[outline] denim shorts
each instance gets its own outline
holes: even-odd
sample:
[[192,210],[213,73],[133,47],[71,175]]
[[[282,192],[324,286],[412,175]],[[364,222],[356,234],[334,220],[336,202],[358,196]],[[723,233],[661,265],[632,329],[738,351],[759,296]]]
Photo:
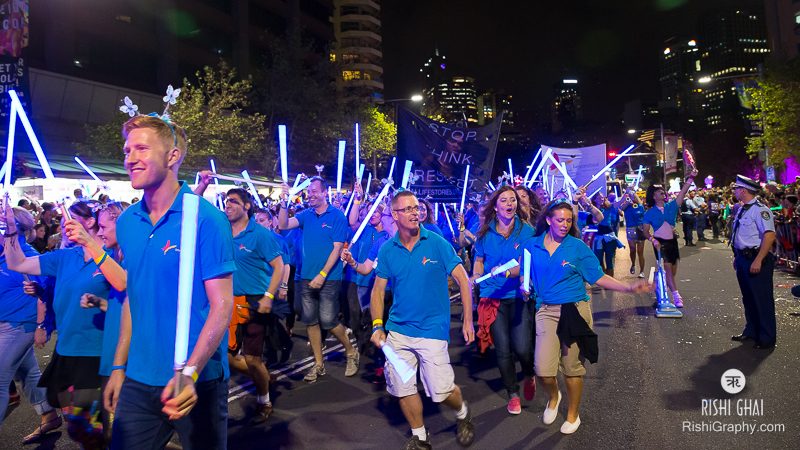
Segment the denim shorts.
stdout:
[[338,325],[338,315],[340,308],[339,297],[341,284],[341,280],[325,280],[321,289],[314,289],[309,286],[310,280],[301,280],[301,303],[302,307],[301,320],[308,325],[315,325],[319,324],[324,330],[330,330]]

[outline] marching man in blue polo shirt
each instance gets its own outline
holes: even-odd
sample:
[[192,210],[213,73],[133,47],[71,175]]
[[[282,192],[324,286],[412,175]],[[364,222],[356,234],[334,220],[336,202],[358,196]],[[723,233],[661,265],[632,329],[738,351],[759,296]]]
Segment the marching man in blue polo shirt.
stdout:
[[327,202],[327,184],[323,178],[316,176],[311,178],[307,191],[309,207],[292,218],[288,217],[288,209],[289,186],[284,183],[279,215],[279,229],[284,230],[302,228],[302,250],[301,287],[302,309],[301,319],[307,324],[308,338],[314,355],[315,365],[310,368],[304,378],[306,382],[313,383],[321,376],[326,374],[323,360],[321,331],[320,327],[330,331],[344,346],[347,360],[345,372],[345,376],[353,376],[358,372],[359,353],[350,342],[347,336],[345,327],[336,319],[340,308],[339,297],[343,269],[340,259],[341,251],[348,235],[348,225],[343,213]]
[[227,383],[229,372],[224,342],[231,317],[233,301],[232,273],[236,270],[231,228],[225,215],[208,202],[201,200],[199,204],[196,256],[189,332],[188,361],[182,373],[181,392],[175,392],[173,362],[177,309],[179,260],[183,195],[192,192],[186,184],[178,182],[178,170],[188,151],[185,131],[165,117],[138,115],[123,125],[125,165],[133,188],[144,190],[143,199],[126,210],[117,221],[117,236],[128,274],[127,287],[129,310],[123,309],[123,321],[130,320],[131,330],[121,330],[111,375],[104,396],[106,408],[116,413],[111,449],[141,449],[164,448],[174,430],[178,433],[184,449],[203,448],[225,449],[227,444]]
[[[383,245],[378,254],[375,283],[373,288],[370,307],[373,323],[372,341],[376,346],[389,345],[412,368],[419,368],[426,394],[436,403],[443,403],[456,411],[457,427],[457,440],[461,446],[469,446],[474,440],[474,426],[460,389],[454,382],[454,374],[450,361],[448,350],[450,327],[450,303],[447,276],[452,275],[459,286],[463,307],[463,335],[467,344],[473,343],[475,336],[472,317],[472,292],[467,273],[450,244],[441,237],[419,225],[419,202],[411,191],[402,191],[393,198],[391,208],[398,230],[395,236]],[[387,362],[385,372],[388,392],[399,399],[401,409],[411,428],[412,436],[405,448],[427,449],[431,447],[423,421],[423,408],[416,384],[416,376],[404,383],[393,365]],[[384,290],[390,281],[392,286],[394,299],[385,328],[383,324]]]

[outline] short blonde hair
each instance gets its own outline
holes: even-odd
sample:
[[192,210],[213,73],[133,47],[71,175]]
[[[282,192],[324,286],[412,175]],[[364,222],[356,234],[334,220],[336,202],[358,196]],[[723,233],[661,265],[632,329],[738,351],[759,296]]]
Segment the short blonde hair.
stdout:
[[186,133],[184,129],[170,120],[155,116],[145,115],[138,115],[133,117],[123,124],[122,131],[122,137],[127,140],[129,134],[136,129],[146,128],[154,130],[159,137],[163,139],[166,145],[170,148],[177,148],[181,153],[179,164],[183,162],[188,150]]

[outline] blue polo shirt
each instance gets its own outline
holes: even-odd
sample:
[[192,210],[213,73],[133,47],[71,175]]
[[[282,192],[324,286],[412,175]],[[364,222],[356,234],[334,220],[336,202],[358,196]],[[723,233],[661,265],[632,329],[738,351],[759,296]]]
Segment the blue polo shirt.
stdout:
[[87,309],[80,306],[81,295],[90,293],[102,298],[109,298],[110,286],[104,276],[92,259],[84,262],[84,250],[80,246],[48,252],[38,257],[42,275],[56,277],[53,306],[58,333],[56,350],[60,356],[86,356],[99,357],[102,353],[102,344],[105,314],[96,308]]
[[627,228],[634,228],[639,226],[643,224],[644,214],[645,214],[643,205],[634,204],[630,204],[624,211],[625,224]]
[[233,292],[235,296],[256,295],[262,295],[266,292],[272,276],[273,269],[269,262],[282,254],[277,241],[271,231],[257,224],[253,220],[249,220],[247,226],[240,233],[233,237],[234,257],[237,269],[233,274]]
[[[165,386],[174,374],[173,367],[176,318],[177,314],[179,253],[183,194],[192,192],[184,182],[175,200],[165,215],[154,224],[149,219],[146,199],[130,206],[118,219],[116,232],[120,247],[125,257],[123,262],[128,274],[127,288],[133,326],[126,375],[139,382],[152,386]],[[207,318],[210,306],[203,281],[233,273],[236,269],[231,228],[226,216],[209,202],[201,198],[199,203],[197,241],[190,323],[188,357],[192,354],[194,347]],[[219,346],[199,376],[200,381],[229,378],[226,349],[227,337],[223,336]]]
[[426,229],[435,233],[442,237],[445,235],[444,234],[441,228],[437,225],[433,223],[431,223],[425,222],[427,223],[423,223],[423,225]]
[[105,321],[103,337],[102,350],[99,373],[102,376],[110,376],[119,336],[122,306],[127,294],[125,290],[121,292],[112,288],[107,301],[107,309],[105,317]]
[[381,247],[378,258],[377,276],[390,281],[393,287],[393,303],[390,310],[386,329],[411,337],[435,339],[449,341],[450,305],[448,286],[448,276],[462,262],[448,242],[421,226],[419,240],[410,252],[400,243],[399,232]]
[[[497,219],[493,220],[489,226],[485,235],[475,243],[475,256],[483,258],[484,272],[488,274],[492,267],[502,265],[512,259],[521,262],[523,244],[535,234],[533,228],[515,216],[513,230],[507,239],[496,231]],[[521,297],[519,277],[505,278],[503,274],[490,278],[479,284],[481,298],[510,299]]]
[[[383,236],[388,236],[387,231],[378,231],[373,225],[367,225],[358,241],[350,248],[351,253],[356,261],[361,264],[368,259],[375,242]],[[356,274],[355,278],[355,282],[357,286],[367,287],[372,285],[374,278],[374,270],[370,274],[366,275]]]
[[[8,323],[14,327],[22,325],[26,332],[32,332],[36,329],[37,305],[37,298],[24,293],[23,289],[24,275],[8,269],[5,256],[0,247],[0,322]],[[38,252],[25,242],[24,237],[20,236],[19,243],[26,257],[40,256]],[[30,276],[31,281],[41,281],[35,276]]]
[[665,203],[663,214],[655,205],[644,213],[643,223],[651,225],[654,233],[657,230],[666,222],[675,228],[679,208],[675,199]]
[[[312,280],[323,268],[333,250],[333,244],[336,242],[345,243],[349,232],[349,227],[346,219],[341,211],[328,204],[326,210],[319,216],[313,208],[306,209],[295,216],[299,223],[299,227],[303,229],[302,238],[302,259],[301,280]],[[336,262],[328,273],[327,280],[336,281],[342,279],[342,262],[337,258]]]
[[283,236],[275,231],[269,230],[272,235],[275,239],[279,247],[281,256],[284,264],[292,265],[291,253],[288,244],[287,239]]
[[589,300],[584,283],[595,284],[604,274],[597,258],[588,246],[581,240],[570,235],[566,236],[551,257],[544,245],[544,240],[546,232],[529,240],[524,246],[531,254],[531,283],[533,292],[535,292],[537,308],[544,304],[563,304]]

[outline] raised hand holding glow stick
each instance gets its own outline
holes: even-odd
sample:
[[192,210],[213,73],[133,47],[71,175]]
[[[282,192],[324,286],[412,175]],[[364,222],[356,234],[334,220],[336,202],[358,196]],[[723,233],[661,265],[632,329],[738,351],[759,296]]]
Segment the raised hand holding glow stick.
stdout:
[[263,209],[263,204],[255,187],[251,179],[247,170],[242,171],[243,179],[245,179],[259,209]]
[[279,143],[280,158],[281,172],[282,178],[284,183],[288,183],[288,172],[287,149],[287,140],[286,125],[278,125]]
[[387,194],[391,185],[386,183],[376,199],[373,203],[370,209],[362,222],[359,226],[350,242],[351,245],[356,243],[356,242],[363,232],[366,226],[377,209],[379,205]]
[[520,265],[516,259],[512,259],[500,266],[495,269],[489,273],[475,280],[476,284],[480,283],[492,277],[502,273]]
[[412,161],[408,160],[405,162],[405,166],[402,178],[401,185],[402,189],[407,189],[407,186],[409,181],[412,165]]
[[470,165],[466,166],[464,181],[464,185],[462,190],[462,194],[460,206],[459,211],[462,215],[463,214],[465,203],[465,198],[467,190],[469,178]]
[[182,388],[180,384],[181,376],[180,371],[185,367],[188,357],[188,347],[190,324],[190,315],[192,299],[196,248],[198,215],[199,207],[199,196],[185,192],[182,200],[183,204],[182,209],[179,268],[178,294],[174,356],[174,369],[176,373],[176,383],[174,396],[178,395]]

